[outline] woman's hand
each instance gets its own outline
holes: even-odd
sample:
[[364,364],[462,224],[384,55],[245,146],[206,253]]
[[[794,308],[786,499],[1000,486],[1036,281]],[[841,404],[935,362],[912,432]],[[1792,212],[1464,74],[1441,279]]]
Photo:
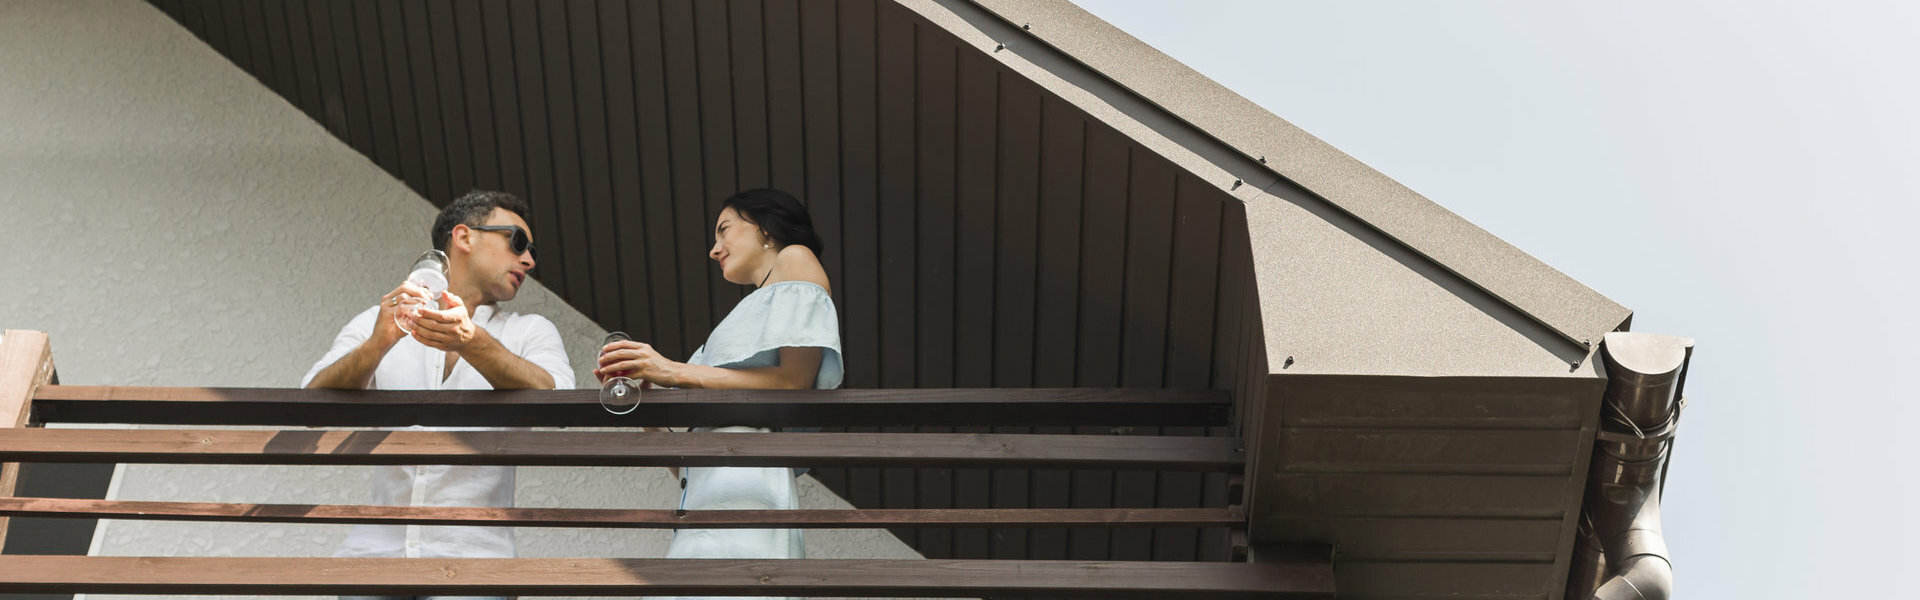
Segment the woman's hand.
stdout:
[[649,344],[631,341],[618,341],[602,347],[595,375],[603,384],[608,378],[621,376],[643,381],[642,385],[655,384],[678,388],[675,377],[680,364],[665,358]]

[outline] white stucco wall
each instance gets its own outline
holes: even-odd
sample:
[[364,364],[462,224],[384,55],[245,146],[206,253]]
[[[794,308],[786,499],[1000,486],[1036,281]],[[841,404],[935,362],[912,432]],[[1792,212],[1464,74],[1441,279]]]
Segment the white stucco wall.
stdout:
[[[399,281],[408,261],[424,249],[435,208],[155,9],[135,0],[9,0],[0,9],[0,328],[49,331],[62,383],[83,385],[294,387],[345,320]],[[367,500],[368,470],[320,467],[204,467],[132,465],[120,469],[110,496],[122,499],[236,502],[361,503]],[[94,554],[165,556],[326,556],[348,527],[104,521],[93,542]],[[521,468],[517,496],[521,506],[671,508],[679,490],[662,469]],[[665,551],[666,531],[519,530],[523,557],[658,557]],[[588,383],[591,350],[605,332],[537,283],[530,283],[509,308],[546,315],[561,329],[580,380]],[[810,557],[913,557],[912,551],[883,531],[813,531],[807,539]],[[803,476],[802,503],[811,508],[846,507],[833,493]]]

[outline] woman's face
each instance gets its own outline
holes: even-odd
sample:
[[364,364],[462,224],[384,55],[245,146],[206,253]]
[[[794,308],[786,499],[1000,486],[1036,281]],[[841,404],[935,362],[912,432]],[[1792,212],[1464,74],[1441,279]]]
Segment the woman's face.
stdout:
[[771,242],[755,224],[741,217],[731,206],[722,211],[717,219],[715,229],[716,241],[708,256],[718,262],[727,281],[742,285],[755,285],[769,272],[775,252],[765,246]]

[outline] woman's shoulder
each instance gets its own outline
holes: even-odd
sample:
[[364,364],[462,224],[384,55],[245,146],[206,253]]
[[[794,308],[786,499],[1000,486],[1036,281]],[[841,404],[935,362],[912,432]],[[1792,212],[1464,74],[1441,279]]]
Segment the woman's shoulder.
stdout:
[[801,245],[795,244],[783,248],[777,256],[776,270],[779,275],[779,282],[802,281],[816,284],[830,293],[831,287],[823,267],[819,259],[811,249]]

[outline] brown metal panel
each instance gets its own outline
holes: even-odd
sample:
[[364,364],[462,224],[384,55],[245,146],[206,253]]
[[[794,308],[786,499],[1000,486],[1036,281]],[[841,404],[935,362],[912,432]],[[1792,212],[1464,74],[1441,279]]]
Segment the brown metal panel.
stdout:
[[627,224],[617,219],[615,204],[621,199],[613,194],[606,92],[607,71],[602,64],[603,49],[613,45],[612,40],[601,40],[600,24],[606,20],[595,0],[570,0],[565,4],[574,93],[575,121],[579,158],[577,165],[581,193],[570,201],[576,205],[574,222],[585,221],[566,236],[581,236],[586,255],[584,264],[591,293],[592,318],[610,328],[625,327],[621,280],[629,274],[623,267],[615,230]]
[[769,126],[767,78],[768,62],[764,8],[761,0],[731,0],[727,4],[730,32],[732,66],[733,134],[736,170],[735,190],[770,187]]
[[[288,15],[286,3],[271,2],[262,4],[263,25],[272,61],[271,80],[261,79],[290,103],[299,106],[299,84],[296,74]],[[398,5],[389,8],[393,17],[398,19]],[[411,102],[411,92],[405,98]]]
[[234,48],[228,43],[228,33],[224,25],[224,17],[219,2],[203,0],[189,5],[188,10],[192,24],[190,28],[204,41],[217,52],[226,55]]
[[[915,73],[916,174],[913,193],[915,224],[916,329],[913,340],[916,360],[915,381],[919,386],[936,388],[955,386],[955,301],[956,193],[957,49],[951,38],[924,24],[916,24]],[[921,469],[917,475],[917,501],[921,507],[936,508],[953,507],[956,471],[949,469]],[[921,529],[916,548],[928,558],[954,557],[954,529]],[[952,427],[923,427],[918,430],[931,433],[952,432]]]
[[889,388],[916,388],[916,331],[917,279],[916,208],[920,199],[916,193],[916,122],[915,29],[904,8],[890,2],[881,4],[877,12],[876,47],[889,49],[876,55],[878,178],[878,314],[861,316],[879,323],[879,386]]
[[[699,105],[698,119],[701,141],[702,191],[698,197],[704,201],[706,215],[717,215],[724,199],[737,191],[732,78],[734,63],[730,50],[728,12],[728,3],[695,1],[693,6],[695,51]],[[707,269],[709,290],[710,314],[709,328],[718,324],[744,294],[747,288],[728,282],[714,269]],[[707,216],[710,231],[713,217]]]
[[802,109],[803,94],[801,56],[799,0],[764,0],[762,8],[763,48],[766,75],[767,113],[768,186],[788,192],[804,199],[806,182],[804,115]]
[[[1200,179],[1184,172],[1177,175],[1174,205],[1172,258],[1175,263],[1170,279],[1166,347],[1166,386],[1174,388],[1204,388],[1209,384],[1215,326],[1215,297],[1219,267],[1220,217],[1223,204],[1236,201]],[[1202,507],[1210,482],[1201,474],[1185,473],[1160,475],[1156,507]],[[1164,528],[1155,531],[1155,560],[1195,560],[1200,549],[1200,531],[1193,528]],[[1163,427],[1163,435],[1204,436],[1208,431],[1199,427]],[[1214,480],[1212,485],[1224,485],[1224,480]]]
[[[692,325],[684,323],[681,309],[679,257],[684,252],[704,252],[704,247],[681,248],[681,237],[676,235],[677,222],[670,143],[659,2],[651,0],[626,4],[633,70],[633,107],[638,131],[637,164],[640,188],[629,204],[644,224],[644,230],[623,229],[623,253],[628,245],[644,248],[647,279],[640,282],[652,306],[649,316],[652,343],[670,356],[689,356],[695,344],[686,336]],[[630,315],[637,305],[634,291],[629,288],[627,309]],[[628,218],[621,225],[630,229],[634,221]]]
[[[1022,387],[1033,385],[1039,204],[1041,113],[1041,95],[1034,84],[1001,70],[996,100],[999,104],[997,159],[995,276],[993,365],[995,386]],[[1034,475],[1026,470],[998,470],[994,473],[995,507],[1018,508],[1032,506],[1031,481]],[[994,531],[993,556],[997,558],[1025,558],[1028,554],[1028,531],[1004,529]],[[999,427],[997,433],[1032,433],[1031,427]]]
[[[409,72],[409,31],[401,12],[402,5],[396,2],[376,2],[367,2],[365,8],[378,15],[383,61],[382,69],[389,93],[387,99],[393,110],[393,134],[400,168],[398,174],[415,193],[426,195],[428,191],[425,155],[419,133],[419,122],[415,100],[415,83]],[[276,78],[280,82],[274,88],[286,97],[296,85],[292,78],[291,58],[281,37],[271,36]],[[265,16],[270,27],[285,20],[281,4],[265,2]]]
[[1565,477],[1396,474],[1299,474],[1283,473],[1262,478],[1263,493],[1249,512],[1257,516],[1253,526],[1264,539],[1286,540],[1285,531],[1265,532],[1283,519],[1305,517],[1378,517],[1559,519],[1565,515],[1561,495]]
[[547,229],[561,234],[558,244],[550,245],[546,260],[561,270],[564,293],[570,304],[592,319],[600,315],[595,295],[595,274],[592,267],[592,251],[585,224],[587,202],[581,165],[581,136],[578,119],[579,81],[573,75],[575,59],[570,47],[573,36],[591,32],[575,32],[568,18],[570,2],[538,2],[537,14],[540,44],[538,50],[544,64],[543,77],[546,113],[538,115],[530,113],[529,117],[544,118],[550,137],[549,153],[531,158],[537,161],[550,161],[554,193],[548,201],[556,207],[557,220],[548,224]]
[[1052,597],[1148,599],[1333,599],[1333,567],[1327,559],[1269,564],[1180,564],[1075,562],[886,560],[570,559],[432,559],[92,557],[10,556],[0,558],[0,592],[63,592],[224,595],[242,593],[292,594],[505,595],[737,596],[888,597],[901,594],[943,597],[1000,597],[1040,595]]
[[[476,189],[502,190],[503,185],[499,159],[497,126],[494,114],[494,101],[490,93],[490,65],[482,4],[465,4],[453,11],[456,53],[458,57],[455,67],[459,75],[464,103],[465,127],[468,137],[462,150],[470,159],[472,170],[468,185]],[[510,70],[509,64],[502,70]]]
[[[878,323],[879,349],[876,364],[880,388],[915,388],[915,371],[917,255],[916,240],[916,125],[915,30],[906,10],[889,1],[878,5],[875,17],[875,47],[882,50],[875,55],[877,163],[878,314],[862,316]],[[915,469],[889,469],[882,472],[884,505],[893,509],[918,506],[919,474]],[[918,530],[896,530],[892,533],[911,546],[922,546]],[[884,428],[888,432],[909,433],[916,428]]]
[[1569,378],[1459,377],[1436,378],[1420,377],[1315,375],[1282,377],[1287,405],[1286,423],[1288,427],[1515,429],[1573,429],[1581,426],[1584,417],[1581,411],[1584,404],[1583,390],[1590,389],[1596,398],[1602,382]]
[[183,4],[184,0],[151,0],[152,4],[168,16],[168,17],[184,27],[183,16]]
[[[842,315],[847,315],[840,269],[842,232],[841,189],[838,30],[837,4],[828,2],[798,2],[801,79],[805,182],[800,198],[807,205],[827,253],[820,257],[833,288],[833,296]],[[831,488],[848,495],[848,474],[845,469],[815,469],[815,476]],[[843,316],[842,333],[846,333],[849,316]]]
[[1284,468],[1290,473],[1382,473],[1535,475],[1569,476],[1579,458],[1566,450],[1582,438],[1579,430],[1522,430],[1366,429],[1284,428],[1274,442],[1279,444],[1278,454],[1285,457]]
[[[378,0],[352,0],[354,29],[358,35],[358,47],[361,53],[361,67],[366,88],[367,117],[370,145],[368,152],[371,159],[394,178],[403,179],[406,175],[398,139],[396,106],[387,67],[389,60],[385,46],[386,37],[382,23],[382,14],[386,5]],[[263,67],[271,65],[271,51],[263,45],[267,42],[263,37],[260,55]],[[249,2],[248,21],[254,24],[258,5]],[[264,71],[259,77],[263,83],[269,80]],[[264,27],[264,14],[258,17],[260,27]],[[511,146],[503,144],[503,148],[519,149],[518,143]]]
[[[834,297],[842,313],[846,312],[841,267],[842,252],[841,167],[840,87],[837,2],[800,2],[803,103],[805,127],[806,186],[804,198],[826,249],[826,256],[821,257],[830,281],[834,283]],[[843,323],[843,336],[847,326]]]
[[[467,87],[463,80],[463,63],[480,60],[462,55],[458,37],[456,4],[451,0],[428,0],[426,25],[420,32],[430,38],[435,89],[438,93],[439,103],[435,110],[445,137],[441,141],[448,171],[448,199],[435,201],[450,203],[451,198],[477,187],[474,171],[475,155],[472,126],[468,116]],[[326,89],[330,89],[324,78],[325,59],[320,62],[323,70],[321,83],[323,104],[327,103]]]
[[340,64],[344,57],[335,44],[335,27],[329,2],[312,2],[307,5],[306,21],[309,26],[312,46],[315,54],[317,84],[316,89],[320,100],[316,120],[324,124],[330,132],[343,141],[349,141],[348,113],[343,97],[343,83],[341,79]]
[[[277,30],[269,29],[264,8],[260,2],[237,2],[241,9],[242,27],[249,32],[245,54],[249,57],[247,71],[264,85],[272,89],[276,80],[273,43],[269,38],[276,34]],[[355,29],[361,31],[360,37],[377,48],[378,36],[377,22],[371,26],[363,25],[356,21]]]
[[[346,126],[344,130],[335,133],[371,161],[375,156],[371,136],[371,109],[367,100],[367,88],[362,59],[362,36],[350,2],[338,1],[321,4],[327,12],[334,46],[338,55],[335,63],[338,71],[339,95]],[[479,14],[477,9],[464,14],[470,14],[477,19]],[[257,31],[252,37],[259,37]]]
[[[969,49],[960,50],[957,61],[956,174],[956,231],[955,385],[959,387],[987,387],[993,385],[994,287],[996,157],[997,147],[998,69],[990,60]],[[994,505],[993,486],[997,479],[984,470],[964,469],[955,471],[955,507],[982,508]],[[955,532],[955,557],[987,557],[993,554],[992,534],[988,530],[966,529]],[[955,428],[961,432],[985,430]]]
[[1559,521],[1555,519],[1382,518],[1302,518],[1281,519],[1281,526],[1296,534],[1303,543],[1337,544],[1341,561],[1508,561],[1545,562],[1553,560],[1559,545]]
[[1032,386],[1034,363],[1038,239],[1041,112],[1039,90],[1034,84],[1001,70],[998,89],[999,115],[996,225],[994,319],[995,327],[993,350],[995,383],[1000,387]]
[[915,338],[918,383],[925,387],[951,387],[955,385],[955,339],[957,282],[955,276],[956,255],[957,77],[957,47],[948,36],[928,34],[926,25],[918,27],[923,34],[917,39],[916,96],[918,134],[916,138],[917,175],[913,194],[917,221],[916,247],[917,309],[918,326]]
[[1370,562],[1341,560],[1335,577],[1340,597],[1373,600],[1447,597],[1456,598],[1544,599],[1547,582],[1551,577],[1552,563],[1486,562]]
[[222,53],[244,71],[254,74],[252,46],[252,38],[258,37],[265,32],[251,31],[246,28],[244,2],[235,0],[225,0],[216,3],[220,10],[219,28],[223,30],[229,38],[228,48]]
[[[415,112],[411,133],[418,137],[419,151],[423,156],[426,186],[420,193],[438,206],[445,206],[454,196],[450,181],[446,142],[446,125],[443,120],[440,85],[432,55],[432,35],[426,0],[398,0],[400,21],[406,32],[403,46],[406,58],[404,74],[410,82]],[[307,101],[306,96],[312,70],[310,60],[299,43],[295,43],[293,64],[296,78],[300,87],[303,109],[313,114],[307,107],[318,103]],[[290,14],[290,25],[295,22]]]
[[[287,23],[295,77],[299,90],[296,103],[308,116],[322,123],[326,123],[321,92],[321,82],[319,78],[319,60],[312,30],[307,0],[285,0],[285,16]],[[288,96],[289,100],[294,100],[295,96]]]
[[679,279],[669,284],[679,293],[680,321],[688,353],[703,343],[718,315],[713,314],[709,299],[711,292],[708,281],[713,274],[704,250],[712,244],[716,212],[710,212],[704,199],[701,112],[694,34],[695,23],[693,5],[687,0],[661,0],[659,14],[665,94],[665,111],[669,143],[666,155],[671,171],[672,193],[666,200],[674,205],[675,268]]
[[878,157],[877,12],[874,0],[850,0],[838,3],[839,64],[843,215],[840,263],[844,271],[836,284],[844,290],[840,310],[850,317],[843,320],[843,345],[846,355],[846,384],[850,387],[878,387],[880,380],[880,320],[883,309],[879,296],[880,256],[878,212]]
[[[1175,169],[1164,159],[1140,147],[1132,147],[1127,177],[1128,191],[1123,312],[1123,333],[1121,337],[1121,385],[1127,387],[1164,387],[1164,372],[1167,313],[1172,263],[1174,201],[1177,183]],[[1115,474],[1116,506],[1154,506],[1158,500],[1160,485],[1157,473],[1132,471]],[[1151,559],[1157,547],[1153,531],[1120,531],[1114,533],[1115,560]],[[1130,431],[1136,435],[1157,435],[1160,431],[1144,428]]]
[[[482,0],[475,10],[481,15],[484,44],[484,52],[471,54],[476,59],[484,60],[488,93],[483,94],[492,105],[491,126],[496,135],[497,144],[498,184],[501,189],[525,198],[537,208],[545,199],[533,197],[528,176],[528,166],[521,122],[520,86],[515,62],[516,50],[512,15],[507,0]],[[545,222],[534,216],[529,216],[530,224],[541,231],[533,232],[542,238],[555,232],[544,231]],[[537,265],[532,274],[547,284],[546,270]]]
[[[524,197],[531,206],[531,225],[540,231],[536,235],[562,234],[560,203],[556,192],[549,129],[549,113],[542,54],[540,4],[537,0],[511,0],[506,26],[511,27],[515,80],[517,87],[518,110],[522,152],[519,158],[526,170],[526,189]],[[567,291],[567,266],[561,256],[562,244],[550,244],[544,260],[536,267],[544,285],[562,295]]]
[[[1085,126],[1084,162],[1081,176],[1084,183],[1080,226],[1076,360],[1076,384],[1082,386],[1120,386],[1120,359],[1123,289],[1126,270],[1125,256],[1127,205],[1128,140],[1103,123],[1088,121]],[[1074,507],[1098,507],[1121,506],[1116,491],[1117,472],[1076,471],[1071,482]],[[1069,556],[1083,559],[1110,558],[1117,542],[1110,531],[1077,529],[1069,533]],[[1098,429],[1078,428],[1077,433],[1096,433]]]
[[647,283],[652,277],[646,257],[646,223],[643,214],[632,44],[627,3],[604,0],[597,3],[595,21],[600,33],[601,75],[604,79],[606,120],[604,140],[607,145],[606,183],[602,189],[607,195],[606,222],[596,234],[604,236],[612,250],[597,257],[605,286],[617,292],[618,304],[610,306],[599,322],[609,329],[624,330],[636,339],[657,343],[659,339],[652,322],[653,309]]
[[181,25],[204,42],[205,17],[199,4],[182,0],[176,19]]
[[1086,117],[1066,102],[1055,97],[1043,95],[1039,129],[1041,137],[1037,225],[1038,242],[1035,293],[1034,354],[1032,358],[1035,385],[1045,387],[1070,386],[1075,384],[1076,346],[1078,339],[1080,254]]
[[1077,383],[1083,386],[1116,386],[1121,384],[1120,367],[1121,336],[1124,322],[1122,310],[1126,272],[1128,178],[1130,154],[1129,143],[1124,136],[1103,123],[1089,122],[1087,127],[1086,158],[1083,178],[1086,182],[1081,226],[1080,295]]

